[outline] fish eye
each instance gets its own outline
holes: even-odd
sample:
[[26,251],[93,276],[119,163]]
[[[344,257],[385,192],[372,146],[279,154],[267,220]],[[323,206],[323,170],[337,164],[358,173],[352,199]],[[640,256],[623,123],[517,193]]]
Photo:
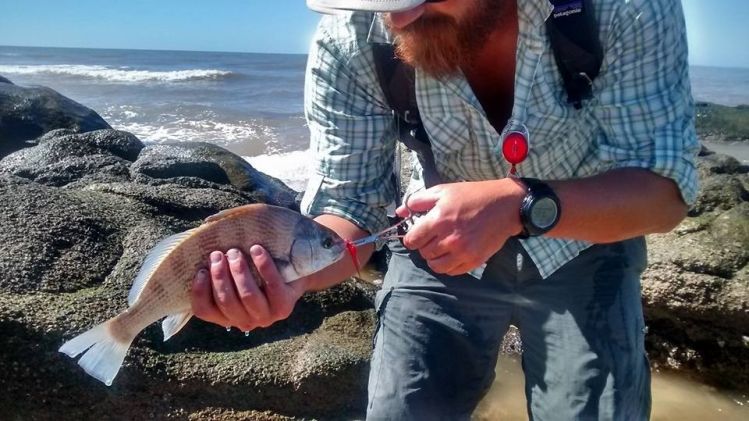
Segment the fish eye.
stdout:
[[326,237],[322,242],[322,246],[324,249],[328,249],[332,248],[333,244],[333,239],[330,237]]

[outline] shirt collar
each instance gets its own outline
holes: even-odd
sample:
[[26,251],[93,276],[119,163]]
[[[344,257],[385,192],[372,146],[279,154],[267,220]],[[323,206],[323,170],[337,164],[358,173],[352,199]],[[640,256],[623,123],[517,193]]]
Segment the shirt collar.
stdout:
[[544,24],[551,14],[554,8],[553,4],[548,0],[525,0],[527,1],[520,0],[518,13],[520,19],[529,22],[532,26],[536,27]]
[[[542,25],[546,21],[553,11],[554,7],[549,0],[519,0],[518,19],[528,22],[534,27]],[[367,40],[368,43],[393,44],[393,37],[385,24],[381,13],[374,13]]]
[[383,17],[381,13],[374,13],[372,23],[368,34],[367,43],[384,44],[393,44],[393,37],[384,22]]

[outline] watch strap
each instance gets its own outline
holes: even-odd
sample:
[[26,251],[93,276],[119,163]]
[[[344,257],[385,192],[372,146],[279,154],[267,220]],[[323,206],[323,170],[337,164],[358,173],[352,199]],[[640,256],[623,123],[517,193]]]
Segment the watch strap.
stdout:
[[[526,186],[526,194],[521,203],[520,210],[520,218],[523,229],[517,238],[522,239],[526,239],[531,237],[543,235],[554,227],[558,221],[561,215],[561,211],[560,202],[557,196],[551,187],[542,181],[534,178],[526,178],[524,177],[519,179]],[[544,229],[539,228],[532,223],[530,213],[532,209],[532,205],[539,199],[545,197],[551,198],[556,203],[557,209],[557,214],[556,221],[552,224]]]

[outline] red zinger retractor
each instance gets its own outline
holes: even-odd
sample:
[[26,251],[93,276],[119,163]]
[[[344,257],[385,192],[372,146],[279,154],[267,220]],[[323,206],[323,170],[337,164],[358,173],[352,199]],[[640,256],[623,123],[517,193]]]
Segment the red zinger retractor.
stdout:
[[529,150],[528,136],[524,133],[519,131],[511,131],[505,135],[502,147],[502,152],[505,159],[512,165],[509,174],[511,176],[517,176],[518,174],[516,166],[521,163],[527,158]]

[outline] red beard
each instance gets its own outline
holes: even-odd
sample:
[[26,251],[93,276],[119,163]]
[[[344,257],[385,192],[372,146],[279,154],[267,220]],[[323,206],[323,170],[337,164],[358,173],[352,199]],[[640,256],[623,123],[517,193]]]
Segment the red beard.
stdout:
[[386,22],[395,36],[396,52],[401,60],[425,72],[433,77],[441,79],[459,74],[461,70],[470,66],[475,53],[482,47],[493,31],[499,28],[504,14],[509,8],[511,0],[477,0],[460,21],[450,16],[436,13],[426,13],[414,22],[404,28],[398,29]]

